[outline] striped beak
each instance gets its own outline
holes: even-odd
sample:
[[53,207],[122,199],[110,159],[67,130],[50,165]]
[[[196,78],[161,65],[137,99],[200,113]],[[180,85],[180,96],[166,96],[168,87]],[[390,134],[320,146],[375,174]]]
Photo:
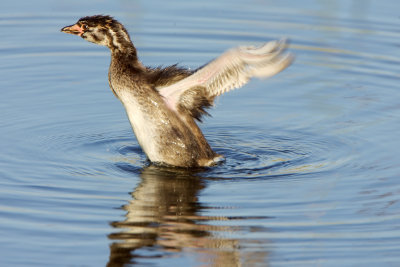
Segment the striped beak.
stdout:
[[61,31],[62,32],[76,35],[81,36],[84,32],[84,31],[80,25],[76,24],[68,26],[62,28]]

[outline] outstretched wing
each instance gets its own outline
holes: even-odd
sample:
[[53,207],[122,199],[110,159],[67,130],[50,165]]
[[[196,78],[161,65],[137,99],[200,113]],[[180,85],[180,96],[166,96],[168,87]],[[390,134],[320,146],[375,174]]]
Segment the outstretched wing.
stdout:
[[286,42],[284,41],[271,41],[259,47],[248,46],[244,47],[239,47],[229,50],[214,60],[199,69],[191,75],[169,86],[158,88],[159,92],[164,98],[169,108],[178,112],[187,112],[193,117],[200,120],[201,116],[206,113],[204,109],[212,105],[215,97],[220,95],[225,92],[242,86],[252,77],[269,77],[274,75],[281,71],[291,64],[293,57],[290,53],[284,53]]

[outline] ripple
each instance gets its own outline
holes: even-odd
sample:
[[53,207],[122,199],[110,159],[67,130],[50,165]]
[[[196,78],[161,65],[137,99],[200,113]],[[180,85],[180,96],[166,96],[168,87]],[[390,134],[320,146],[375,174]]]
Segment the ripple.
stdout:
[[210,176],[222,178],[226,177],[251,179],[252,178],[259,178],[276,177],[284,175],[303,175],[337,170],[344,164],[350,160],[346,143],[331,136],[316,136],[310,133],[294,131],[270,132],[266,133],[259,129],[254,128],[252,129],[240,127],[232,130],[227,131],[223,129],[212,129],[213,136],[211,141],[216,151],[222,154],[226,157],[226,162],[221,168],[217,168],[210,172]]

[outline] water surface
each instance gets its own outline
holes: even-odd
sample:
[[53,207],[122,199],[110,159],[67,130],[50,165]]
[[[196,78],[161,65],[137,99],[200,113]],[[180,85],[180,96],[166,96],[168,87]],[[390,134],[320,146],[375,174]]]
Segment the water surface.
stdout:
[[[159,1],[53,1],[40,0],[33,2],[12,1],[2,4],[0,24],[2,31],[0,46],[1,96],[0,131],[0,266],[121,266],[125,265],[152,266],[395,266],[400,264],[400,186],[398,182],[400,163],[398,154],[400,123],[399,63],[400,23],[396,1],[243,1],[203,1],[199,2]],[[201,127],[214,149],[226,157],[224,164],[211,168],[192,170],[166,169],[150,165],[135,139],[123,109],[108,87],[107,76],[109,53],[105,48],[59,32],[61,27],[74,23],[80,16],[111,13],[129,29],[143,63],[150,66],[174,64],[196,68],[231,47],[248,44],[255,45],[274,39],[289,37],[296,60],[290,68],[269,80],[253,80],[242,88],[222,96]]]

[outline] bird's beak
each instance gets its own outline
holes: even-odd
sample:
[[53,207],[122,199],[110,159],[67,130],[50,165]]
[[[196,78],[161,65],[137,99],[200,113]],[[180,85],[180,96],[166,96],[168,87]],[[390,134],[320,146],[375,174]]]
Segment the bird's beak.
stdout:
[[84,31],[78,24],[74,24],[74,25],[67,26],[62,28],[61,31],[62,32],[76,35],[81,36],[84,32]]

